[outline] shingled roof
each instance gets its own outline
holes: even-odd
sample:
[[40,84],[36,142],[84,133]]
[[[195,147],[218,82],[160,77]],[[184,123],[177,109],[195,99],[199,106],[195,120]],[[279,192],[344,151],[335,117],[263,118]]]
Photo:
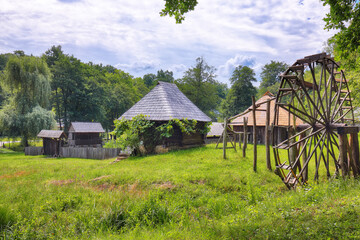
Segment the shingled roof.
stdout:
[[[269,101],[270,99],[270,124],[272,124],[274,118],[275,100],[274,95],[269,92],[266,92],[261,98],[257,100],[255,104],[257,105],[263,103],[263,104],[259,106],[256,110],[255,117],[256,115],[256,126],[265,126],[266,124],[266,106],[265,102]],[[231,121],[230,125],[238,125],[242,126],[243,124],[243,119],[244,117],[248,118],[248,122],[247,125],[249,126],[253,126],[253,115],[252,111],[249,112],[236,118]],[[279,119],[278,126],[288,126],[289,116],[288,112],[281,108],[279,108]],[[302,124],[302,121],[298,118],[296,118],[296,125]],[[291,114],[290,113],[290,118],[292,123],[292,118],[295,117]],[[252,108],[252,106],[250,106],[245,112]]]
[[136,116],[140,114],[145,115],[149,120],[160,121],[167,121],[174,118],[179,119],[198,120],[196,121],[208,122],[212,120],[205,114],[182,93],[175,84],[164,82],[159,81],[156,87],[154,88],[138,102],[121,116],[119,119],[124,118],[129,120]]
[[46,138],[51,138],[58,139],[62,137],[65,137],[65,135],[63,131],[59,130],[41,130],[37,136],[37,137]]
[[219,136],[223,134],[224,128],[223,123],[219,122],[212,122],[212,124],[210,126],[210,130],[207,134],[208,137],[213,136]]
[[82,133],[103,133],[105,132],[101,124],[102,123],[94,122],[72,122],[70,128],[69,127],[69,132]]

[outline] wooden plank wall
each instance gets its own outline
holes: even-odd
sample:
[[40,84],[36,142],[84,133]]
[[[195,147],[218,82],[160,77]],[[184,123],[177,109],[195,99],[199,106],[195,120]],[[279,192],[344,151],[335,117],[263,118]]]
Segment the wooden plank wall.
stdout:
[[42,147],[25,147],[25,155],[30,155],[34,156],[35,155],[42,155]]
[[122,150],[119,148],[101,148],[81,147],[62,147],[60,150],[60,156],[62,157],[71,158],[75,158],[96,159],[104,159],[113,158],[117,156],[120,152]]
[[[64,147],[60,148],[60,157],[73,158],[98,159],[105,159],[117,157],[121,150],[120,148],[94,148],[88,147],[90,148],[84,147]],[[42,147],[26,147],[25,150],[25,155],[42,155]]]

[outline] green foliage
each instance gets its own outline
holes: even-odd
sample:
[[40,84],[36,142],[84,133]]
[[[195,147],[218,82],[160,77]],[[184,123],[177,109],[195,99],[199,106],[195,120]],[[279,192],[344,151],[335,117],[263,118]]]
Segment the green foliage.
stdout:
[[335,43],[335,47],[342,58],[346,59],[354,52],[358,52],[360,44],[360,6],[359,1],[355,0],[322,0],[324,5],[329,5],[330,11],[324,19],[326,23],[325,29],[335,29],[339,31],[334,35],[332,39]]
[[36,136],[41,129],[50,129],[54,124],[54,118],[52,113],[48,110],[49,106],[51,74],[46,62],[39,58],[26,56],[18,56],[14,55],[8,59],[5,70],[4,86],[9,90],[10,94],[7,105],[3,107],[0,113],[0,130],[8,136],[22,136],[23,147],[28,145],[28,139]]
[[240,113],[244,110],[251,105],[251,96],[256,95],[256,88],[251,83],[256,81],[255,72],[250,68],[246,66],[239,65],[234,71],[230,80],[232,85],[228,94],[226,98],[222,103],[221,107],[221,111],[224,117],[229,117]]
[[209,115],[214,115],[213,113],[217,111],[218,108],[221,101],[220,95],[223,93],[224,85],[219,84],[215,79],[215,68],[207,64],[205,60],[201,57],[196,59],[196,66],[186,71],[183,78],[176,81],[176,83],[180,90],[200,109],[204,112]]
[[163,137],[168,138],[172,136],[174,132],[174,126],[178,126],[180,128],[181,132],[189,135],[196,132],[196,128],[197,122],[196,120],[189,120],[185,119],[181,120],[177,119],[172,119],[167,122],[157,127],[157,129],[159,132],[161,137]]
[[50,68],[53,75],[51,103],[56,114],[57,121],[64,123],[64,128],[67,132],[71,121],[101,122],[104,128],[108,130],[113,129],[113,120],[120,116],[142,97],[149,92],[148,87],[142,78],[135,78],[129,74],[110,66],[97,65],[90,62],[86,64],[73,56],[63,53],[61,46],[52,46],[43,56]]
[[15,217],[8,208],[4,207],[0,205],[0,233],[3,232],[5,232],[5,230],[9,229],[11,225],[13,225],[15,222]]
[[165,7],[160,13],[161,16],[165,16],[169,15],[170,17],[174,17],[176,21],[176,23],[181,23],[185,18],[184,14],[190,11],[194,10],[194,9],[197,4],[197,0],[185,0],[187,1],[181,0],[165,0]]
[[152,152],[152,148],[156,146],[150,143],[156,143],[158,136],[155,135],[156,131],[154,126],[155,122],[152,122],[146,119],[146,116],[142,115],[139,115],[134,117],[130,120],[123,119],[114,121],[115,127],[114,131],[111,134],[117,137],[117,141],[122,149],[130,148],[130,151],[136,155],[141,153],[140,148],[142,143],[147,151]]
[[272,61],[262,67],[261,77],[261,81],[258,93],[258,98],[260,98],[264,93],[268,91],[275,95],[276,95],[279,87],[280,81],[280,74],[282,74],[288,67],[287,63],[270,60]]
[[[162,123],[157,123],[153,121],[147,120],[145,115],[138,115],[129,120],[123,119],[114,121],[115,127],[114,131],[111,134],[117,137],[116,143],[115,145],[119,145],[122,149],[130,148],[131,151],[135,150],[134,153],[136,155],[141,153],[140,146],[143,145],[147,153],[152,153],[155,147],[160,144],[164,138],[170,138],[174,133],[174,129],[175,127],[179,128],[181,132],[188,135],[197,131],[205,135],[210,129],[210,123],[199,123],[195,120],[181,119],[183,120],[176,119],[172,119],[166,122]],[[113,146],[114,144],[109,144],[109,146]]]

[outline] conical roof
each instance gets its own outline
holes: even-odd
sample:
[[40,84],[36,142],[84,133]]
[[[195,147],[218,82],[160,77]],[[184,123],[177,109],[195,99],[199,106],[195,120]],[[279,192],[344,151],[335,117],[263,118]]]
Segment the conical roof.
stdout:
[[138,102],[121,116],[119,119],[124,118],[129,120],[136,116],[140,114],[145,115],[147,119],[157,121],[167,121],[171,119],[182,119],[195,120],[205,122],[211,121],[211,119],[204,113],[183,94],[178,88],[175,84],[164,82],[159,81],[156,87],[154,88]]

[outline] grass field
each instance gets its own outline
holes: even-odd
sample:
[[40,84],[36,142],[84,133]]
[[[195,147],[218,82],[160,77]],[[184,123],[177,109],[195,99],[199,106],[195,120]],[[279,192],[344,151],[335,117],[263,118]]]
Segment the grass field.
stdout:
[[23,153],[0,149],[0,238],[11,239],[199,239],[343,239],[360,237],[360,185],[358,180],[322,180],[319,184],[311,183],[305,188],[289,191],[276,175],[266,169],[264,146],[259,146],[258,173],[252,172],[252,144],[248,149],[247,158],[242,158],[240,153],[230,149],[226,160],[222,160],[222,150],[214,149],[214,144],[204,147],[144,157],[133,157],[114,164],[109,164],[114,160],[58,159],[39,156],[24,156]]

